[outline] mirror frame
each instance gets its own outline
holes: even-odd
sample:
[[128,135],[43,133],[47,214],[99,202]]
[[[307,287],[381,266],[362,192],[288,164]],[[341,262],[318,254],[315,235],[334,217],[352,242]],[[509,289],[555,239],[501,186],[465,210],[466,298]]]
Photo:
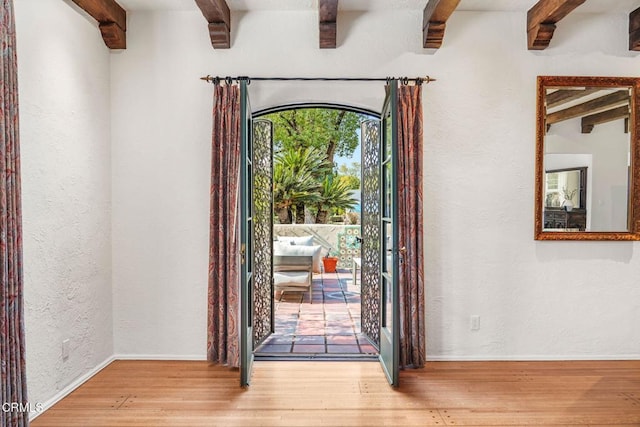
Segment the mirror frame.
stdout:
[[[640,78],[626,77],[591,77],[569,76],[538,76],[537,80],[536,135],[535,174],[535,207],[534,240],[572,240],[625,241],[640,240],[640,139]],[[587,231],[571,232],[551,232],[543,230],[543,205],[545,172],[544,167],[544,142],[546,131],[546,124],[545,91],[548,86],[555,87],[595,86],[607,88],[622,86],[631,87],[630,118],[629,130],[630,136],[630,169],[628,211],[628,231],[622,232],[591,232]]]

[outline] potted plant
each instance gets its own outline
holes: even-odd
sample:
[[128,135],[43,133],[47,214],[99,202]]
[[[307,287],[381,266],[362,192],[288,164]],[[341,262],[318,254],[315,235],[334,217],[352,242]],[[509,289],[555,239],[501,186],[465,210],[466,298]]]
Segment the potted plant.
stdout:
[[331,252],[331,247],[324,258],[323,256],[323,260],[322,258],[324,271],[326,273],[332,273],[336,272],[336,268],[338,260],[338,257],[332,255]]
[[574,206],[573,202],[572,200],[578,189],[574,189],[570,191],[568,191],[567,187],[563,187],[562,190],[563,195],[564,199],[561,206],[562,207],[568,212],[572,210]]

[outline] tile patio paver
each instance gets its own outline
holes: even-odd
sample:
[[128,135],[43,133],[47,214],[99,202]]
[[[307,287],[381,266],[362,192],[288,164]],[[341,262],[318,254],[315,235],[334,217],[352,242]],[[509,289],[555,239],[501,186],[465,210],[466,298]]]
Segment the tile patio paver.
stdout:
[[292,353],[313,353],[315,354],[320,353],[324,353],[326,352],[325,347],[324,345],[316,345],[298,344],[294,344]]
[[309,335],[307,336],[296,336],[294,339],[294,343],[297,345],[302,344],[307,345],[311,344],[318,345],[324,345],[325,343],[325,336],[321,335]]
[[313,278],[313,305],[310,301],[308,292],[276,292],[275,332],[257,349],[256,354],[319,354],[329,356],[352,354],[377,354],[376,350],[361,333],[360,322],[360,286],[352,283],[352,275],[350,270],[340,270],[336,273],[327,273],[315,274]]
[[361,351],[358,345],[327,345],[327,351],[328,353],[339,354],[345,354],[361,353]]

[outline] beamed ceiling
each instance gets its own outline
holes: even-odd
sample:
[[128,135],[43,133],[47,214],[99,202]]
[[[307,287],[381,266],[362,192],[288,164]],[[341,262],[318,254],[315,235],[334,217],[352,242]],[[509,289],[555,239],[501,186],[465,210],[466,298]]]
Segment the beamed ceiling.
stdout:
[[96,20],[106,45],[112,49],[126,49],[126,12],[146,10],[201,10],[203,17],[203,31],[208,31],[213,49],[231,49],[231,17],[234,12],[264,10],[315,10],[318,14],[318,48],[329,49],[336,48],[336,32],[340,22],[339,12],[377,10],[414,10],[423,14],[422,28],[415,28],[416,37],[422,37],[424,49],[441,49],[446,36],[446,23],[457,11],[499,11],[522,12],[527,14],[527,24],[522,30],[527,36],[527,49],[540,50],[547,48],[552,40],[554,32],[568,14],[578,11],[582,13],[629,13],[629,50],[640,51],[640,0],[351,0],[71,0]]
[[623,131],[628,132],[628,119],[630,115],[630,89],[608,89],[589,87],[575,87],[573,88],[562,88],[548,91],[545,97],[546,114],[545,121],[548,132],[552,125],[571,119],[579,118],[581,123],[581,133],[590,133],[596,125],[611,122],[616,120],[625,119]]

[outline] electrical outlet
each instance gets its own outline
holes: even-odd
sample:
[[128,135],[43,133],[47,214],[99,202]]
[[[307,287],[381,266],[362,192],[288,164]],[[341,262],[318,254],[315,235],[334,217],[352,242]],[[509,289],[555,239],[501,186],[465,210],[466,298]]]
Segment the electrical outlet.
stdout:
[[476,331],[480,329],[480,316],[478,315],[471,315],[470,320],[471,331]]
[[66,339],[62,341],[62,357],[65,361],[69,356],[69,351],[70,343],[70,339]]

